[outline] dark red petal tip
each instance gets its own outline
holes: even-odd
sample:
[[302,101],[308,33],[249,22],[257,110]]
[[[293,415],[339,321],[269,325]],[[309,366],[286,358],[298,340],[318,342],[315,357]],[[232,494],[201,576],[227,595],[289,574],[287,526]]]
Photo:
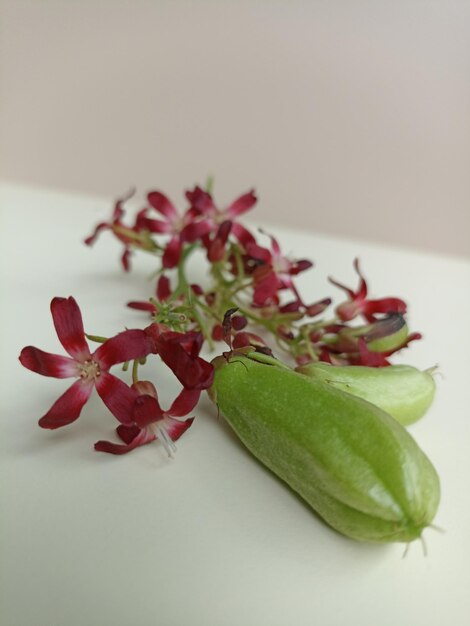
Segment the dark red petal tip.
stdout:
[[136,448],[156,440],[155,434],[149,429],[140,429],[136,426],[125,426],[121,425],[116,429],[117,433],[121,440],[125,442],[124,444],[117,444],[112,442],[100,440],[94,444],[94,450],[104,452],[116,455],[120,455],[128,453]]
[[198,402],[200,397],[201,391],[200,389],[195,390],[183,389],[173,402],[170,408],[167,413],[171,416],[176,417],[182,417],[186,415],[191,412]]
[[85,382],[78,380],[63,394],[59,397],[47,413],[39,420],[39,424],[42,428],[55,429],[70,424],[78,418],[84,405],[89,398],[93,387],[93,382]]
[[151,207],[167,218],[171,219],[176,217],[177,213],[176,209],[172,202],[169,199],[169,198],[162,193],[158,191],[152,191],[147,194],[147,199]]
[[71,356],[77,360],[82,361],[90,358],[90,353],[88,345],[85,338],[83,323],[80,309],[76,301],[73,297],[66,298],[56,297],[51,302],[51,311],[55,328],[59,339],[64,348]]
[[170,417],[166,417],[165,422],[165,426],[169,436],[170,436],[173,441],[177,441],[189,428],[192,424],[195,418],[189,418],[183,421],[177,420]]
[[78,375],[77,362],[69,357],[48,353],[32,346],[26,346],[21,352],[19,359],[22,365],[33,372],[46,376],[58,378],[64,378],[73,377]]

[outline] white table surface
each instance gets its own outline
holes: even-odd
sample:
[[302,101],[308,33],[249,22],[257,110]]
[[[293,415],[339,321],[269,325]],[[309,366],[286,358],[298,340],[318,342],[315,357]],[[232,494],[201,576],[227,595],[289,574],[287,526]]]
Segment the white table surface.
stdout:
[[[115,421],[94,395],[76,424],[53,432],[40,429],[35,423],[70,382],[40,377],[18,365],[19,349],[28,343],[53,352],[63,353],[52,326],[48,305],[52,297],[73,295],[81,305],[87,332],[106,335],[147,322],[145,316],[122,306],[127,299],[145,299],[152,289],[147,277],[153,266],[151,260],[136,256],[132,275],[123,275],[117,261],[121,250],[106,232],[92,250],[80,243],[94,223],[109,215],[110,201],[4,183],[1,189],[1,309],[1,487],[0,623],[4,626],[333,626],[462,625],[470,623],[470,367],[470,263],[465,260],[275,228],[270,229],[296,257],[313,257],[317,267],[302,277],[301,286],[312,299],[340,293],[325,281],[328,274],[354,286],[353,258],[359,254],[374,295],[399,295],[409,302],[409,326],[425,335],[397,359],[423,368],[439,363],[438,396],[427,417],[409,429],[438,468],[442,483],[442,502],[435,522],[446,530],[445,535],[429,529],[424,532],[429,556],[424,557],[419,542],[414,542],[403,560],[404,544],[366,545],[344,538],[328,528],[289,490],[248,455],[206,399],[198,406],[196,422],[179,443],[175,460],[168,460],[160,446],[151,444],[119,458],[92,450],[95,440],[112,438]],[[147,366],[171,395],[174,383],[155,363]]]

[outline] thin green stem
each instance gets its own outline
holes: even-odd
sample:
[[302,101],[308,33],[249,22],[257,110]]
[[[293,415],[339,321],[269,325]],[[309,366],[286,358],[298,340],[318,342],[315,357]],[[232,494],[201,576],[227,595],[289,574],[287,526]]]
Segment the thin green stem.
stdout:
[[136,360],[134,360],[132,370],[132,380],[135,385],[138,381],[138,372],[139,362],[136,358]]

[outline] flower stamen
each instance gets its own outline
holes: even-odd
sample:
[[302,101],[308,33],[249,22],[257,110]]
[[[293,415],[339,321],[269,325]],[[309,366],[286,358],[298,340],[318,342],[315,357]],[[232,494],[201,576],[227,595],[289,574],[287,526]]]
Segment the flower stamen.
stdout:
[[173,458],[177,450],[177,448],[174,442],[170,436],[165,426],[161,422],[151,424],[150,427],[154,432],[157,437],[161,442],[169,458]]
[[96,380],[101,374],[101,370],[99,365],[96,361],[92,359],[88,359],[79,365],[80,377],[84,380],[90,381],[91,379]]

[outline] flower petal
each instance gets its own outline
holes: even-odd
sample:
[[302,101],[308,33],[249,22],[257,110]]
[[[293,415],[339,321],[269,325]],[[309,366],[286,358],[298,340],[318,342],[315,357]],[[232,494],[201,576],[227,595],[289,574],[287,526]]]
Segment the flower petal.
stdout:
[[114,416],[123,424],[130,424],[133,422],[132,417],[132,412],[135,400],[138,396],[136,391],[127,386],[124,382],[107,372],[101,372],[101,375],[97,378],[95,383],[97,391],[104,403]]
[[360,269],[359,262],[359,258],[355,258],[353,265],[355,270],[357,273],[360,279],[359,287],[357,292],[356,297],[361,300],[367,297],[368,289],[367,284],[363,275]]
[[132,384],[132,388],[140,395],[148,395],[158,399],[157,390],[152,382],[143,380],[140,380]]
[[170,223],[141,216],[138,223],[139,229],[144,229],[148,230],[153,233],[169,233],[173,231],[173,227]]
[[199,213],[212,216],[216,210],[213,200],[210,194],[198,186],[197,186],[191,191],[187,190],[185,194],[190,204],[192,209]]
[[101,232],[110,228],[110,224],[106,223],[107,222],[102,222],[97,225],[91,235],[87,237],[84,241],[85,244],[91,246],[95,241]]
[[320,314],[330,306],[332,302],[331,298],[328,297],[321,300],[306,306],[306,312],[308,316],[313,317]]
[[75,377],[79,375],[78,369],[76,361],[68,357],[48,353],[32,346],[26,346],[21,352],[19,359],[24,367],[44,376],[48,376],[58,378],[62,378]]
[[89,359],[91,355],[85,337],[83,323],[81,313],[77,303],[73,297],[66,298],[56,297],[52,301],[50,306],[54,324],[59,340],[67,352],[74,358],[79,361],[83,361]]
[[197,404],[200,398],[201,390],[192,390],[184,388],[173,402],[170,408],[166,413],[170,416],[177,417],[182,417],[190,413]]
[[270,238],[271,242],[272,258],[278,260],[283,259],[281,252],[281,250],[278,242],[276,238],[263,230],[260,227],[259,232],[260,232]]
[[128,425],[120,424],[116,429],[116,433],[123,442],[127,444],[131,443],[135,438],[136,436],[140,434],[141,430],[137,425]]
[[151,347],[151,353],[157,354],[158,350],[157,343],[158,339],[162,332],[167,332],[168,328],[166,325],[157,323],[154,322],[144,329],[147,338],[150,343]]
[[389,314],[393,313],[406,314],[407,307],[406,303],[401,299],[394,297],[381,298],[381,299],[365,301],[362,307],[362,313],[368,322],[375,322],[376,319],[374,314],[379,313]]
[[[140,446],[147,444],[156,439],[155,434],[149,429],[138,429],[139,431],[128,444],[117,444],[107,441],[99,441],[94,444],[95,450],[109,453],[117,455],[125,454]],[[122,439],[124,437],[120,434]]]
[[279,286],[279,281],[274,271],[269,266],[261,266],[255,270],[253,277],[254,279],[254,284],[253,303],[258,306],[262,306],[271,301],[276,296]]
[[206,389],[212,384],[214,373],[213,366],[209,363],[197,355],[199,351],[200,345],[198,342],[199,333],[185,333],[167,332],[161,334],[156,341],[156,345],[158,353],[167,366],[168,365],[183,386],[189,389]]
[[131,249],[126,245],[121,257],[121,263],[123,268],[126,272],[130,271],[130,259],[132,255]]
[[169,269],[177,266],[179,262],[181,255],[182,244],[179,236],[175,234],[166,245],[165,250],[162,257],[162,266]]
[[237,198],[227,209],[226,212],[229,217],[234,217],[244,213],[253,207],[257,200],[257,198],[253,189]]
[[356,296],[355,292],[351,289],[342,284],[330,277],[328,277],[328,281],[335,286],[340,289],[346,292],[350,299],[353,300]]
[[172,441],[177,441],[189,428],[192,424],[194,420],[193,417],[183,421],[177,420],[169,416],[165,416],[164,422],[166,430]]
[[93,387],[93,383],[88,381],[84,381],[80,379],[75,382],[65,393],[61,395],[46,414],[39,420],[39,424],[42,428],[55,429],[71,423],[78,418],[84,405],[90,396]]
[[255,243],[248,243],[246,246],[246,251],[249,257],[251,257],[265,264],[270,265],[273,259],[272,254],[267,248],[262,247]]
[[[188,331],[184,333],[162,329],[162,330],[155,338],[157,345],[160,338],[162,342],[169,342],[177,345],[181,345],[188,354],[193,357],[198,356],[202,346],[204,338],[201,332],[193,331]],[[157,352],[158,350],[158,344],[157,346]]]
[[302,301],[298,299],[297,299],[279,307],[279,311],[282,313],[290,313],[299,312],[301,308],[303,305]]
[[147,194],[147,199],[150,205],[157,211],[161,214],[169,219],[169,221],[173,221],[177,216],[177,211],[175,207],[169,199],[162,193],[158,191],[154,191]]
[[314,264],[310,261],[305,259],[301,259],[290,264],[289,273],[291,276],[296,275],[311,268]]
[[[362,311],[362,305],[364,304],[355,300],[350,301],[346,301],[337,306],[335,310],[338,317],[344,322],[350,321],[359,315]],[[338,285],[335,283],[336,287]]]
[[113,365],[131,360],[145,357],[152,351],[152,343],[148,336],[143,330],[137,329],[131,329],[122,332],[104,342],[94,353],[92,358],[99,363],[102,371],[106,371]]
[[203,219],[197,222],[191,222],[186,225],[181,231],[181,240],[191,243],[205,236],[214,230],[215,230],[215,226],[212,220],[207,219]]
[[207,258],[212,263],[221,261],[223,259],[225,252],[225,246],[227,242],[230,232],[232,228],[232,222],[229,220],[225,220],[219,227],[213,240],[209,243]]
[[256,244],[256,239],[245,227],[238,223],[234,223],[232,229],[233,234],[237,239],[242,246],[246,249],[247,245],[251,245]]
[[113,222],[118,222],[124,215],[124,210],[122,207],[123,204],[135,195],[136,189],[131,187],[128,192],[116,200],[112,216]]
[[132,419],[139,427],[144,428],[152,423],[163,419],[163,412],[158,402],[157,398],[149,395],[139,395],[135,400],[132,415]]

